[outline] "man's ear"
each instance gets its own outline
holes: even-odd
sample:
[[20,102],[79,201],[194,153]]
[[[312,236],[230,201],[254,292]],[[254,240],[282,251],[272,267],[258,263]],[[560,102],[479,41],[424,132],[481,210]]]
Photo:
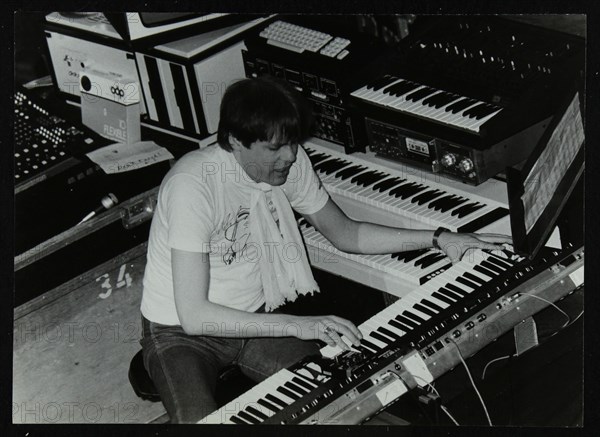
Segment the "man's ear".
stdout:
[[239,150],[239,148],[243,147],[243,144],[236,138],[232,135],[230,133],[228,139],[229,143],[234,150]]

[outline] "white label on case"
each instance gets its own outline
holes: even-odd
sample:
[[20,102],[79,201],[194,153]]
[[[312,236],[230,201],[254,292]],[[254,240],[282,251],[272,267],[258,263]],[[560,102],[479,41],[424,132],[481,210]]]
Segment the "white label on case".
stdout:
[[375,394],[383,406],[385,406],[399,397],[408,391],[407,387],[401,382],[402,381],[398,379],[393,382]]

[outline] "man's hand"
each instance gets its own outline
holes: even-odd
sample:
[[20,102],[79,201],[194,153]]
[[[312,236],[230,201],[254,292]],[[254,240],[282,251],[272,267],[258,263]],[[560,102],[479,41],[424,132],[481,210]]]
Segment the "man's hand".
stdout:
[[447,231],[441,233],[438,239],[438,243],[441,248],[453,263],[460,261],[468,250],[473,249],[480,249],[497,250],[502,249],[501,244],[512,244],[512,240],[509,236],[498,234],[455,233]]
[[357,327],[351,321],[332,315],[326,316],[298,316],[294,322],[298,324],[298,332],[297,337],[304,340],[321,340],[331,346],[338,346],[343,350],[349,350],[350,348],[342,338],[343,335],[348,342],[356,346],[360,345],[360,340],[362,339],[362,335]]

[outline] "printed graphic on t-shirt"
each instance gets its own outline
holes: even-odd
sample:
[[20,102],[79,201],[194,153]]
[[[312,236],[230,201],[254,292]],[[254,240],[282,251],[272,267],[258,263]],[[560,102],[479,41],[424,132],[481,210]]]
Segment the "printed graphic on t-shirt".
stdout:
[[250,236],[248,217],[249,219],[249,208],[247,208],[240,206],[234,217],[228,214],[224,222],[223,228],[225,239],[232,244],[223,255],[222,259],[226,265],[230,265],[238,257],[242,256],[247,246],[247,242]]

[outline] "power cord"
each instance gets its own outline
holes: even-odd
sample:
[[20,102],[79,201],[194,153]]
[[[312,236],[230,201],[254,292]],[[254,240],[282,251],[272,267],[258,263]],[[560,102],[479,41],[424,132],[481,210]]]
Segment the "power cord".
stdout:
[[[421,377],[420,376],[411,374],[412,377],[421,381],[424,382],[429,391],[435,393],[440,400],[442,398],[440,394],[434,386],[430,383]],[[461,426],[455,419],[450,412],[447,407],[446,407],[440,403],[440,407],[445,414],[449,417],[456,426]],[[403,380],[397,373],[392,370],[388,370],[388,373],[394,374],[398,379]]]
[[483,370],[481,378],[483,380],[485,379],[485,375],[488,367],[489,366],[495,362],[505,359],[509,359],[513,357],[515,355],[513,354],[508,354],[510,355],[503,356],[492,360],[487,363]]
[[478,397],[483,408],[489,425],[493,427],[488,411],[487,407],[474,381],[468,366],[465,361],[458,345],[455,341],[450,338],[449,337],[449,341],[454,344],[459,355],[460,360],[465,368],[470,381]]
[[[520,295],[525,295],[529,297],[533,297],[543,301],[549,304],[568,318],[567,322],[553,333],[549,336],[545,336],[541,342],[540,340],[540,345],[544,343],[549,339],[556,335],[563,330],[576,323],[579,318],[584,314],[584,309],[573,319],[563,310],[553,303],[545,299],[535,295],[527,293],[521,292]],[[481,379],[484,380],[487,369],[490,365],[500,360],[512,358],[515,354],[511,354],[496,358],[488,362],[484,368]]]
[[563,329],[571,323],[571,320],[568,314],[557,306],[557,305],[550,301],[546,299],[536,295],[524,292],[520,292],[519,294],[538,299],[547,303],[553,307],[561,313],[567,318],[567,322],[556,331],[557,332],[558,332]]

